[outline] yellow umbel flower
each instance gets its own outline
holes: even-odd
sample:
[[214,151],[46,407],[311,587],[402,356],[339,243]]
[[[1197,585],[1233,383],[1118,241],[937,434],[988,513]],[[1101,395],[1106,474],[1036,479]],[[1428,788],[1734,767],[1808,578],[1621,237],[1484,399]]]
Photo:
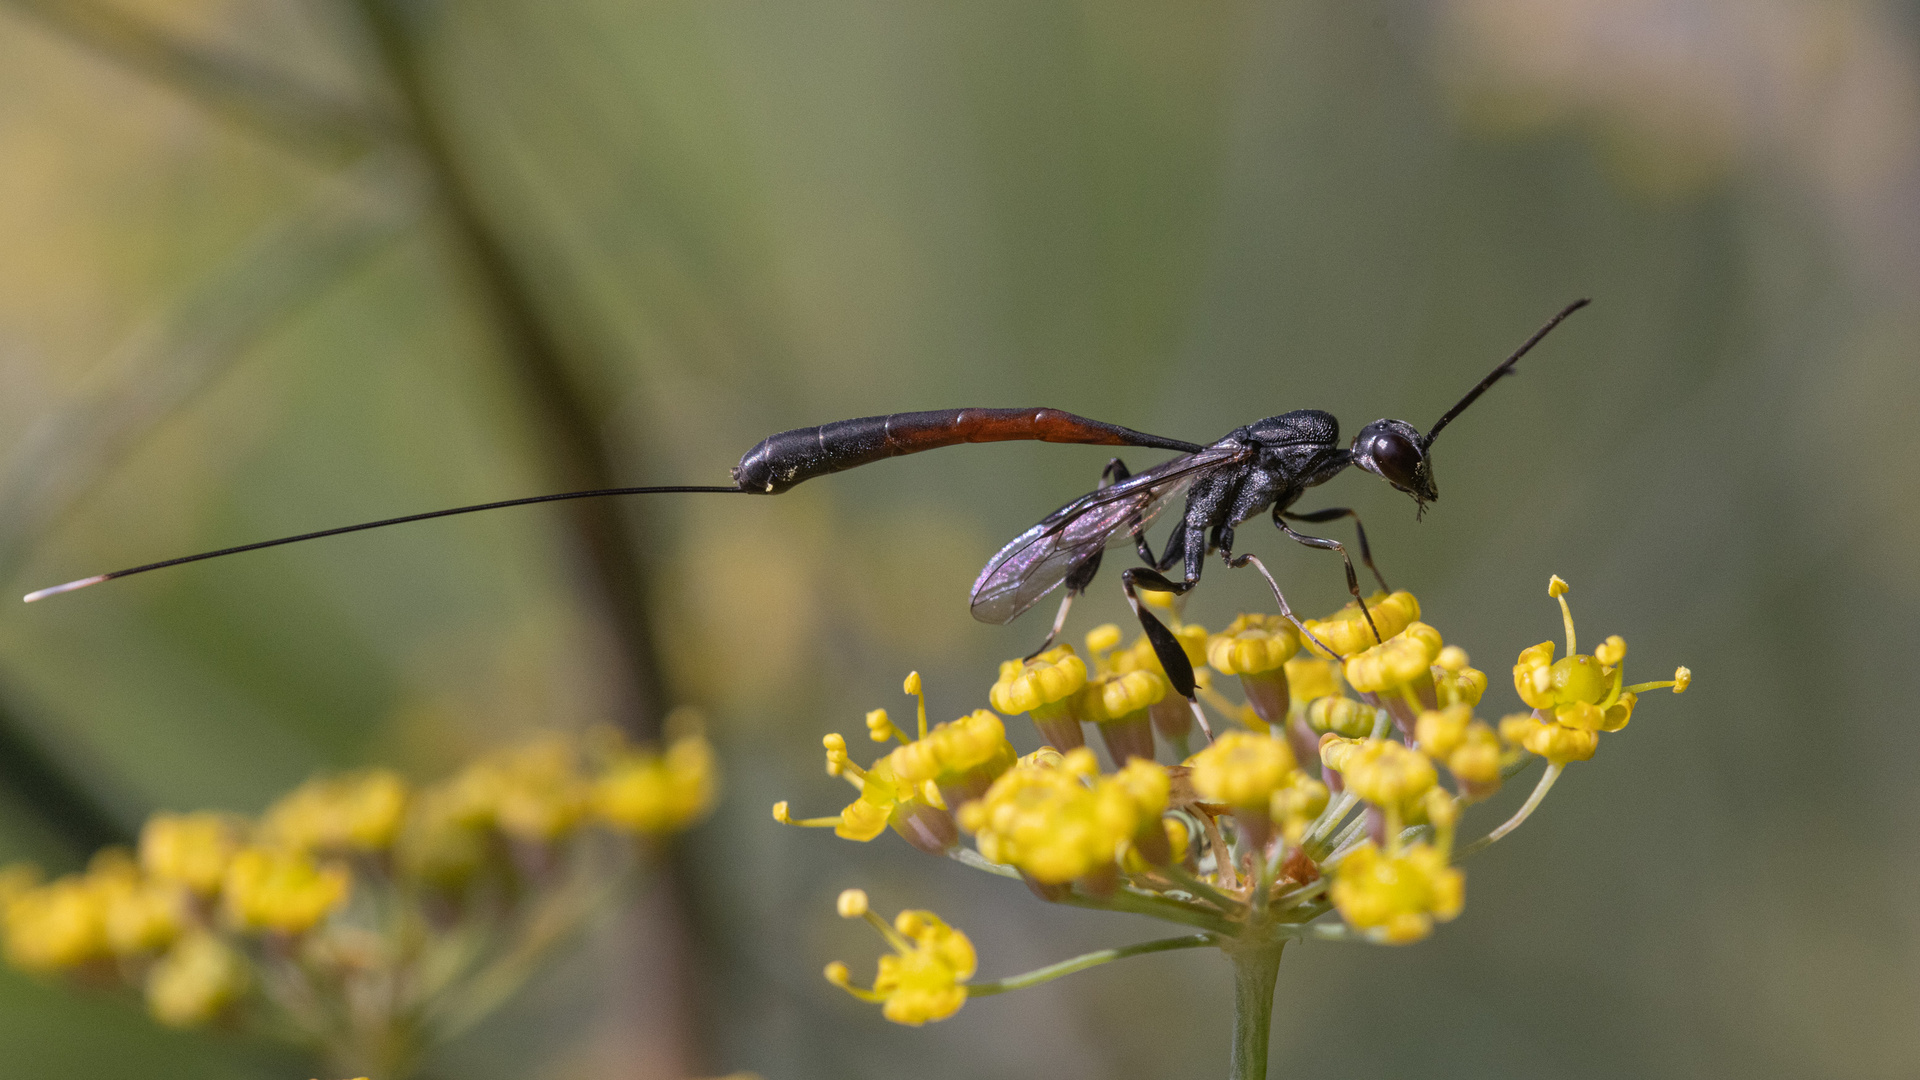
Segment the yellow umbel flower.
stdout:
[[180,940],[148,973],[145,990],[150,1013],[162,1023],[174,1027],[195,1027],[213,1022],[244,994],[251,980],[245,958],[218,937],[208,932],[197,932]]
[[1163,674],[1144,669],[1137,669],[1124,674],[1102,673],[1090,679],[1081,696],[1080,713],[1083,718],[1094,723],[1112,759],[1120,764],[1137,759],[1153,759],[1155,751],[1150,710],[1168,697],[1170,686]]
[[959,812],[960,826],[975,835],[978,852],[990,861],[1016,866],[1042,884],[1059,885],[1112,871],[1123,846],[1141,834],[1143,819],[1156,818],[1165,805],[1166,787],[1159,788],[1159,805],[1153,805],[1153,786],[1147,775],[1160,767],[1137,758],[1120,774],[1094,783],[1098,771],[1091,750],[1083,747],[1050,762],[1046,759],[1022,763],[996,780],[983,799],[964,805]]
[[1068,644],[1049,649],[1028,661],[1010,660],[1002,663],[999,677],[990,690],[989,700],[994,709],[1005,715],[1030,714],[1043,737],[1062,750],[1074,749],[1084,744],[1077,707],[1080,693],[1086,685],[1089,673],[1085,664]]
[[1463,909],[1464,879],[1460,871],[1449,866],[1446,853],[1427,843],[1413,844],[1397,854],[1384,853],[1369,841],[1346,856],[1338,865],[1330,896],[1347,925],[1391,944],[1406,944],[1428,937],[1435,921],[1450,921]]
[[1299,651],[1299,635],[1288,621],[1278,615],[1241,614],[1222,633],[1208,638],[1207,661],[1216,672],[1239,677],[1249,706],[1267,725],[1276,725],[1285,723],[1290,702],[1287,662]]
[[457,777],[454,782],[427,787],[411,800],[405,820],[394,847],[395,860],[402,873],[411,879],[443,889],[459,887],[473,878],[494,857],[497,841],[491,832],[491,813],[483,806],[476,806],[469,785]]
[[657,836],[684,829],[711,809],[716,793],[716,767],[712,748],[705,738],[694,733],[675,740],[662,755],[627,749],[615,756],[594,784],[592,798],[595,815],[613,826],[632,833]]
[[1502,768],[1512,760],[1493,727],[1472,718],[1470,706],[1462,704],[1421,713],[1416,723],[1415,732],[1419,749],[1437,762],[1446,766],[1459,784],[1462,794],[1474,802],[1488,797],[1499,790]]
[[859,796],[836,816],[806,819],[792,819],[786,800],[773,805],[774,820],[801,827],[831,827],[839,837],[863,842],[872,840],[889,827],[920,849],[935,854],[946,852],[957,839],[957,832],[938,789],[930,780],[911,784],[895,776],[893,755],[884,756],[869,769],[862,769],[850,759],[844,738],[836,733],[824,737],[828,774],[844,778],[859,791]]
[[824,974],[828,981],[863,1000],[883,1003],[883,1017],[895,1023],[914,1026],[950,1017],[964,1005],[967,997],[966,981],[977,971],[977,955],[968,937],[928,910],[902,910],[891,926],[870,911],[865,893],[847,889],[836,904],[842,917],[867,919],[896,951],[880,958],[874,988],[864,989],[852,986],[847,967],[838,961],[828,965]]
[[269,808],[261,821],[261,837],[269,843],[293,849],[333,853],[383,851],[390,847],[399,829],[409,795],[405,782],[390,769],[370,769],[307,781]]
[[1503,722],[1502,735],[1557,765],[1590,758],[1597,747],[1597,733],[1617,731],[1627,726],[1637,702],[1637,693],[1661,687],[1684,693],[1692,674],[1684,667],[1677,669],[1673,680],[1623,686],[1623,661],[1628,647],[1619,635],[1609,637],[1590,655],[1578,653],[1574,622],[1566,596],[1571,587],[1556,575],[1551,577],[1548,592],[1561,606],[1568,654],[1556,662],[1554,642],[1546,641],[1521,651],[1513,671],[1516,689],[1525,703],[1536,710],[1534,726]]
[[1324,784],[1296,768],[1289,775],[1286,785],[1273,792],[1269,804],[1269,817],[1280,825],[1282,836],[1290,843],[1298,842],[1308,826],[1324,811],[1329,801],[1329,790]]
[[474,808],[510,838],[550,844],[564,838],[585,818],[591,806],[592,787],[580,770],[577,751],[573,743],[556,735],[487,756],[468,768],[455,782],[464,786]]
[[156,952],[167,948],[180,934],[187,921],[187,905],[184,887],[176,883],[144,879],[131,874],[100,883],[107,939],[112,951],[122,956]]
[[1344,737],[1357,738],[1369,735],[1375,723],[1376,708],[1343,696],[1325,696],[1313,699],[1302,712],[1302,718],[1309,729],[1316,734],[1333,733]]
[[[1310,639],[1304,644],[1315,655],[1332,660],[1352,656],[1402,632],[1419,618],[1421,608],[1413,595],[1399,590],[1390,595],[1377,592],[1366,600],[1367,610],[1364,614],[1356,603],[1350,602],[1327,620],[1306,620],[1304,626],[1312,636],[1334,651],[1330,654]],[[1374,628],[1378,629],[1380,640],[1375,639]],[[1366,620],[1371,615],[1372,627]]]
[[1414,622],[1385,641],[1361,652],[1345,662],[1344,673],[1349,684],[1357,691],[1364,693],[1386,693],[1432,681],[1431,668],[1442,650],[1443,642],[1439,631],[1424,623]]
[[1469,660],[1465,651],[1457,646],[1449,645],[1441,649],[1432,666],[1432,677],[1435,685],[1436,703],[1439,707],[1458,705],[1477,706],[1488,684],[1486,673],[1469,666]]
[[146,873],[156,878],[180,883],[202,897],[211,896],[220,888],[228,863],[243,844],[242,823],[229,815],[205,811],[186,814],[156,814],[143,825],[139,842],[139,860]]
[[323,866],[304,853],[262,848],[246,848],[237,854],[228,869],[223,892],[224,907],[231,922],[240,928],[298,934],[312,928],[348,899],[352,878],[344,867],[332,865]]
[[932,782],[950,807],[981,796],[994,779],[1013,766],[1018,757],[1006,736],[1004,724],[991,710],[979,709],[966,716],[934,727],[924,737],[897,748],[889,756],[892,773],[901,783],[917,786]]
[[1206,651],[1207,663],[1222,674],[1238,676],[1268,672],[1281,667],[1300,650],[1300,640],[1293,626],[1280,615],[1240,614],[1221,632],[1209,637]]
[[1337,662],[1310,656],[1295,656],[1283,665],[1288,682],[1292,701],[1297,704],[1304,704],[1321,698],[1341,694],[1340,666]]
[[11,964],[26,971],[49,972],[72,968],[110,956],[110,948],[106,932],[106,908],[100,888],[85,875],[72,874],[20,893],[5,906],[6,954]]
[[1369,739],[1350,740],[1328,735],[1323,739],[1321,754],[1325,766],[1339,773],[1346,789],[1393,815],[1409,813],[1437,782],[1437,774],[1426,756],[1392,739]]
[[1202,799],[1242,810],[1266,811],[1274,794],[1288,784],[1290,774],[1296,770],[1295,759],[1287,744],[1279,739],[1244,731],[1231,731],[1222,734],[1215,742],[1189,759],[1191,781],[1195,791]]

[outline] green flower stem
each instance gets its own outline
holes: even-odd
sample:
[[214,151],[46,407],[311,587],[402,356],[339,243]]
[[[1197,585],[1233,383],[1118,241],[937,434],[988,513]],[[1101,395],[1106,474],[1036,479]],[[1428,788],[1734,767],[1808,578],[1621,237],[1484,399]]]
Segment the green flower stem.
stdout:
[[1271,906],[1274,910],[1284,912],[1319,895],[1331,885],[1330,877],[1323,877],[1282,894],[1272,900]]
[[1152,953],[1217,945],[1219,940],[1210,934],[1195,934],[1150,941],[1128,946],[1092,952],[1016,976],[989,982],[968,984],[966,988],[969,997],[987,996],[1040,984],[1070,974],[1120,959]]
[[1015,880],[1021,880],[1020,872],[1015,867],[990,861],[973,849],[958,845],[947,852],[947,857],[964,865],[993,874]]
[[1230,1080],[1265,1080],[1274,992],[1284,940],[1272,943],[1242,948],[1229,953],[1235,976],[1235,1023],[1229,1076]]
[[1522,824],[1540,804],[1563,770],[1563,765],[1550,763],[1535,788],[1521,808],[1507,821],[1496,828],[1486,836],[1466,846],[1455,856],[1455,862],[1467,858],[1490,846]]
[[1203,880],[1186,872],[1181,866],[1171,865],[1163,869],[1168,876],[1186,890],[1229,913],[1239,912],[1245,909],[1245,904],[1220,892]]
[[1128,889],[1123,889],[1105,897],[1076,892],[1066,894],[1059,902],[1074,906],[1139,914],[1186,925],[1230,937],[1238,931],[1237,925],[1210,911],[1154,894]]

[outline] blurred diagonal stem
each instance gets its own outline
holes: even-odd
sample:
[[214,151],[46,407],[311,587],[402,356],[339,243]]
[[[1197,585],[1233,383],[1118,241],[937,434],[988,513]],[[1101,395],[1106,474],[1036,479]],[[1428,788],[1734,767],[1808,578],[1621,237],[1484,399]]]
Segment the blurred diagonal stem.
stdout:
[[[389,0],[358,0],[360,8],[403,106],[444,212],[451,241],[468,266],[473,286],[527,395],[563,486],[570,490],[617,487],[616,471],[600,431],[602,421],[577,383],[562,337],[540,308],[530,283],[504,238],[490,220],[449,136],[449,124],[424,72],[418,44],[405,16]],[[649,616],[650,604],[645,581],[637,561],[640,544],[626,506],[611,500],[578,500],[564,507],[583,545],[589,590],[620,645],[628,682],[622,726],[642,740],[659,740],[664,696]]]
[[66,767],[30,735],[31,726],[19,716],[16,704],[0,683],[0,787],[20,809],[34,816],[69,849],[74,863],[83,862],[88,853],[105,846],[129,842],[133,835],[78,777],[82,771]]
[[[559,481],[569,490],[618,486],[612,455],[601,434],[602,423],[568,358],[565,338],[540,305],[526,270],[517,262],[508,241],[489,216],[451,138],[452,120],[430,82],[410,16],[429,17],[394,0],[355,0],[444,210],[449,241],[466,263],[478,299],[492,320],[504,353],[519,378],[548,446]],[[578,500],[565,506],[583,549],[586,590],[621,649],[627,700],[619,718],[627,732],[647,742],[661,738],[664,695],[634,515],[640,509],[610,500]],[[680,1007],[653,1019],[666,1029],[683,1064],[697,1069],[708,1058],[694,952],[702,945],[685,862],[679,851],[662,864],[656,882],[661,902],[649,924],[657,969]]]
[[185,39],[132,14],[91,0],[0,0],[10,7],[74,42],[185,96],[214,113],[290,149],[327,161],[342,161],[358,155],[381,138],[388,126],[375,112],[303,84],[264,65]]

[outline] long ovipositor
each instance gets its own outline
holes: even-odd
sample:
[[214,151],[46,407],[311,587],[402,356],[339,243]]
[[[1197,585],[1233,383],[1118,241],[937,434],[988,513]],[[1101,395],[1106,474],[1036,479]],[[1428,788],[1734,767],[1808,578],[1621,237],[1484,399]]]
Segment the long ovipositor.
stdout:
[[781,493],[806,480],[885,459],[963,443],[1022,441],[1136,446],[1192,453],[1200,446],[1082,417],[1065,411],[1043,408],[967,408],[901,413],[857,418],[776,433],[750,449],[731,473],[741,491],[770,494]]

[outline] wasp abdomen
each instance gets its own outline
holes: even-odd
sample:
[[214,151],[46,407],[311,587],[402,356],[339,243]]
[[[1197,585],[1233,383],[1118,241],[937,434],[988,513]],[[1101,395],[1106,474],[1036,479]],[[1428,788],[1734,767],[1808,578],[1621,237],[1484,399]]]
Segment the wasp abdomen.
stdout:
[[901,413],[860,418],[777,433],[754,446],[731,472],[736,483],[744,491],[776,494],[806,480],[896,456],[962,443],[1018,440],[1154,447],[1189,452],[1198,449],[1196,445],[1154,436],[1049,408],[969,408]]

